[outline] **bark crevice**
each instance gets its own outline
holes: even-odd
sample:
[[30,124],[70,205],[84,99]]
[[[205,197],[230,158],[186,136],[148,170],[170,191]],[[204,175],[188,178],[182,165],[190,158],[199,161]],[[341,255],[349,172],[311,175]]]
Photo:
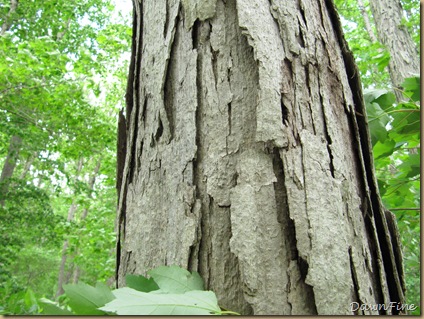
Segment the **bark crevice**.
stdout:
[[[360,306],[364,304],[362,300],[360,300],[359,291],[360,288],[358,283],[358,279],[353,260],[352,253],[352,248],[350,245],[348,250],[349,254],[349,257],[351,273],[351,277],[353,285],[353,294],[354,298],[353,302],[357,302],[359,305],[359,309],[361,308]],[[358,313],[358,311],[354,310],[354,315],[363,314],[363,312]]]

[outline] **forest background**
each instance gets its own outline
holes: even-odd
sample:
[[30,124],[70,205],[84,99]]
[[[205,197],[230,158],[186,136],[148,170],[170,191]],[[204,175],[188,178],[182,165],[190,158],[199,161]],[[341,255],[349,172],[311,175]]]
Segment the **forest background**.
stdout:
[[[61,301],[63,297],[62,284],[83,282],[93,285],[99,281],[113,287],[115,275],[115,225],[117,196],[115,187],[116,171],[116,130],[118,113],[125,103],[125,90],[131,43],[131,1],[121,1],[119,5],[109,0],[83,0],[76,3],[60,0],[44,0],[42,4],[27,0],[0,0],[0,166],[2,170],[0,181],[0,314],[37,314],[41,310],[37,300],[44,298]],[[388,69],[391,56],[388,48],[379,41],[375,20],[367,0],[336,0],[349,47],[353,52],[361,74],[372,140],[376,171],[381,195],[385,206],[396,214],[403,244],[408,304],[420,305],[420,85],[419,70],[406,79],[401,90],[393,85]],[[418,50],[420,42],[420,5],[418,0],[401,0],[403,18],[399,27],[411,36]],[[419,306],[413,314],[421,313]]]

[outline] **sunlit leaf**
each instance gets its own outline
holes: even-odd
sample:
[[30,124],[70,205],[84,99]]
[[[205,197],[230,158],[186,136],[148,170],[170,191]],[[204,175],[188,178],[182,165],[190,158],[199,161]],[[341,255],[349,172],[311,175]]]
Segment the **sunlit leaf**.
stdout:
[[396,142],[392,140],[388,139],[386,139],[383,144],[379,141],[377,141],[375,145],[373,147],[373,154],[375,159],[379,159],[380,157],[387,156],[391,155],[394,151],[396,144]]
[[155,281],[162,291],[169,293],[182,293],[193,290],[203,290],[203,280],[197,272],[190,272],[184,269],[177,266],[161,266],[151,270],[148,273]]
[[140,292],[130,288],[122,288],[114,291],[115,299],[99,309],[108,312],[115,313],[119,315],[208,315],[221,312],[214,293],[210,291],[190,291],[180,294],[157,294]]

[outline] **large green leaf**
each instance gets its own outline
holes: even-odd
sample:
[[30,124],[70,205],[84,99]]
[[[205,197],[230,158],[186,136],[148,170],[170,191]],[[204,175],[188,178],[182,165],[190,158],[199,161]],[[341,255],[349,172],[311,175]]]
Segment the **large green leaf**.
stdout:
[[383,110],[387,112],[388,110],[392,109],[396,100],[395,94],[391,92],[386,92],[386,93],[381,95],[372,102],[374,102],[378,104]]
[[387,113],[383,111],[377,103],[371,103],[367,105],[367,112],[369,121],[369,125],[372,142],[373,146],[379,141],[384,142],[388,134],[386,127],[390,120],[390,118]]
[[154,280],[160,288],[163,291],[167,293],[182,293],[193,290],[203,290],[203,281],[199,274],[196,272],[191,273],[186,270],[174,265],[175,266],[161,266],[157,268],[150,270],[148,273]]
[[377,141],[373,148],[373,154],[375,159],[379,159],[380,157],[387,156],[391,155],[394,151],[396,145],[395,141],[394,141],[390,139],[387,139],[383,142],[385,143],[381,143],[380,141]]
[[84,283],[77,283],[79,284],[65,285],[63,287],[66,294],[69,299],[69,305],[76,314],[81,315],[101,315],[105,312],[98,310],[98,308],[113,300],[114,296],[110,290],[105,284],[101,283],[97,283],[95,288]]
[[420,78],[421,77],[417,76],[416,77],[406,78],[402,84],[402,86],[404,89],[404,95],[405,95],[410,98],[414,101],[420,101],[420,93],[421,87],[420,82]]
[[393,116],[393,120],[391,124],[393,128],[397,133],[404,134],[413,134],[420,131],[420,111],[415,109],[402,109],[395,113],[390,114]]
[[125,276],[126,282],[128,287],[143,292],[147,292],[154,291],[159,289],[159,287],[153,278],[149,278],[149,279],[141,275],[134,275],[128,274]]
[[41,304],[42,310],[42,314],[49,315],[75,315],[75,314],[65,309],[60,308],[56,303],[52,301],[45,298],[41,298],[39,301],[40,306]]
[[145,293],[126,287],[112,291],[117,298],[100,308],[100,310],[113,313],[120,315],[207,315],[219,313],[221,312],[220,308],[217,303],[217,299],[214,293],[210,291],[190,291],[180,294],[167,294]]
[[388,91],[384,89],[365,89],[363,94],[365,102],[367,103],[371,103],[381,96],[388,93]]

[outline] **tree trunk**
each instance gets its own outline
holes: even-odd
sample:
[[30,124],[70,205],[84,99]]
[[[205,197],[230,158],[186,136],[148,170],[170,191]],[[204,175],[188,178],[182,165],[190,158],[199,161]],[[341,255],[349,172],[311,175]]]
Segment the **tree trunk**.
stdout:
[[[88,195],[91,200],[92,197],[92,193],[94,189],[94,185],[100,169],[102,159],[100,158],[96,161],[96,165],[87,183],[88,189],[90,191],[89,195]],[[72,280],[73,284],[78,283],[81,274],[81,270],[79,266],[75,264],[75,267],[73,271]],[[87,207],[85,207],[81,215],[81,221],[85,219],[87,216],[89,211]],[[78,249],[74,254],[75,256],[79,254]]]
[[[66,266],[68,257],[67,252],[69,244],[69,240],[67,238],[64,242],[61,255],[61,261],[59,270],[58,281],[57,289],[55,298],[56,297],[57,298],[64,293],[63,285],[67,283],[66,274]],[[78,207],[79,206],[75,203],[74,199],[68,211],[68,215],[67,220],[68,222],[73,220],[74,218],[75,213]]]
[[378,40],[374,33],[373,28],[372,30],[370,19],[368,14],[365,8],[365,6],[363,2],[363,0],[357,0],[360,11],[363,18],[365,27],[372,43],[374,43],[378,42]]
[[[68,271],[68,275],[66,275],[66,267],[68,256],[67,252],[69,244],[69,240],[67,238],[64,242],[61,255],[61,261],[59,270],[58,281],[57,289],[55,297],[57,298],[64,293],[63,285],[67,283],[70,276]],[[78,204],[77,204],[75,199],[73,199],[71,205],[68,210],[68,214],[67,219],[68,222],[73,221],[75,217],[75,214],[78,208]],[[78,160],[76,172],[74,178],[75,183],[78,179],[83,167],[83,159],[81,158]]]
[[16,135],[13,135],[10,140],[8,152],[1,172],[0,181],[0,206],[4,206],[5,198],[9,188],[10,183],[10,179],[13,175],[14,170],[15,170],[20,150],[22,143],[22,138]]
[[396,96],[399,101],[403,100],[402,89],[401,85],[405,78],[419,74],[420,67],[419,60],[419,55],[415,44],[406,27],[402,25],[403,10],[399,0],[370,0],[370,6],[375,22],[378,37],[381,43],[386,46],[390,54],[389,71],[392,83],[395,90]]
[[12,17],[13,15],[16,11],[18,7],[18,0],[11,0],[10,2],[10,6],[9,11],[5,17],[4,19],[4,23],[3,23],[1,28],[0,35],[4,35],[6,31],[8,31],[11,25],[12,21]]
[[19,179],[24,180],[26,176],[30,169],[34,161],[38,154],[38,152],[34,151],[36,152],[33,152],[28,156],[23,169],[20,175]]
[[166,1],[144,0],[134,2],[133,45],[127,96],[126,123],[121,127],[119,140],[126,139],[125,158],[119,158],[118,180],[122,179],[118,209],[117,286],[124,286],[126,273],[144,273],[153,267],[174,264],[200,272],[207,288],[216,291],[221,307],[246,314],[267,315],[381,313],[397,313],[397,309],[352,311],[351,302],[368,305],[403,301],[403,271],[396,227],[388,213],[389,227],[379,196],[373,165],[367,122],[357,70],[343,37],[339,20],[332,2],[323,0],[283,1],[252,0]]

